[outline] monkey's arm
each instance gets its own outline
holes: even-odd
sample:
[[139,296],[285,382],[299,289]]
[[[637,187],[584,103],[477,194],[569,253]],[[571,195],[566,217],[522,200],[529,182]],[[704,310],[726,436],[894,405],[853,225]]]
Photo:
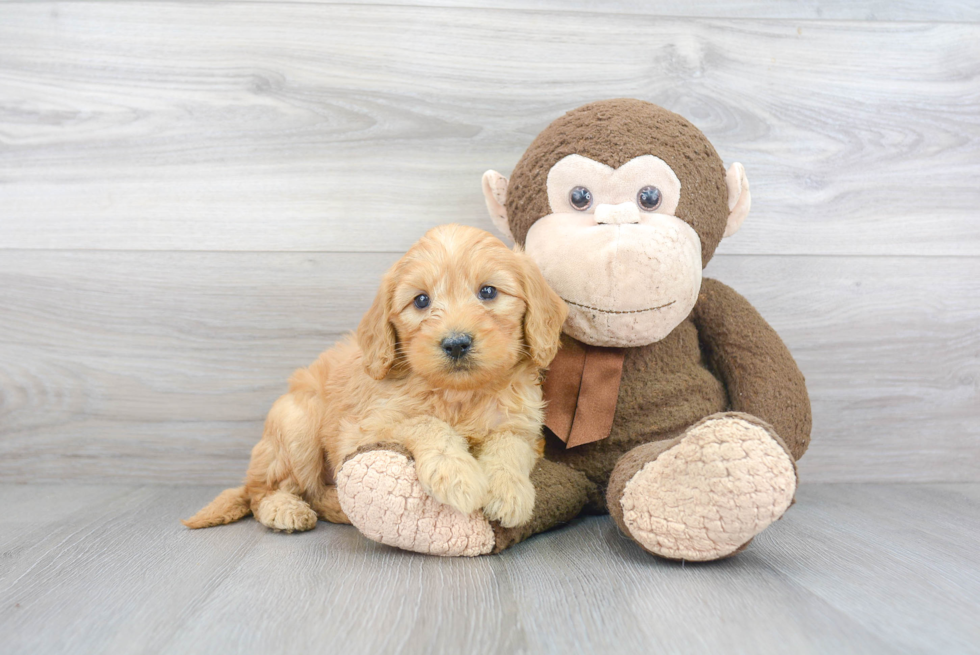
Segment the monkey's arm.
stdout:
[[794,459],[799,459],[806,450],[810,440],[811,409],[803,375],[782,340],[747,300],[721,282],[705,278],[692,317],[698,329],[702,350],[726,386],[732,410],[752,414],[771,424],[789,448]]

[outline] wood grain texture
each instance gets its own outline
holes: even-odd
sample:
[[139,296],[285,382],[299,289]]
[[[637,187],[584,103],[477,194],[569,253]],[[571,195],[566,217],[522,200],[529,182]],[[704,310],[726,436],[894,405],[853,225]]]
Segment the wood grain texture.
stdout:
[[[753,184],[753,216],[722,252],[743,254],[980,255],[980,184],[980,24],[694,19],[623,13],[572,14],[535,3],[544,10],[384,7],[313,3],[28,2],[0,4],[0,247],[32,249],[402,251],[427,227],[451,220],[488,227],[478,177],[487,167],[509,172],[536,132],[563,112],[593,98],[633,96],[656,101],[688,117],[706,132],[727,161],[743,161]],[[958,20],[975,15],[975,5],[943,2],[932,19]],[[845,4],[780,4],[776,11],[808,13]],[[859,2],[848,17],[866,18],[884,4]],[[619,8],[639,12],[635,2]]]
[[980,28],[977,5],[952,0],[926,5],[904,2],[698,3],[499,0],[483,9],[450,0],[385,4],[317,2],[110,2],[13,2],[0,4],[0,479],[232,483],[238,479],[267,409],[291,372],[356,324],[384,268],[428,227],[451,220],[489,228],[477,180],[486,167],[508,172],[535,134],[561,112],[597,97],[636,96],[665,104],[701,125],[727,161],[742,160],[752,182],[753,212],[740,234],[722,244],[708,272],[745,294],[785,337],[807,376],[815,411],[814,444],[800,467],[805,480],[977,481],[980,468],[980,183]]
[[[574,0],[570,2],[562,0],[494,0],[479,3],[471,0],[397,0],[389,4],[447,7],[470,7],[559,11],[564,13],[579,12],[594,14],[629,14],[663,16],[744,19],[784,19],[936,22],[941,21],[980,21],[980,7],[966,0],[944,0],[926,3],[906,1],[891,2],[882,0],[807,0],[803,1],[783,0],[760,2],[753,0],[690,0],[683,2],[664,0]],[[370,0],[354,0],[356,4],[369,4]]]
[[[784,532],[764,532],[758,539],[773,546],[767,562],[788,578],[798,582],[831,606],[896,647],[896,652],[944,653],[975,652],[980,648],[980,624],[974,619],[980,611],[980,572],[976,550],[980,511],[973,485],[907,485],[900,488],[881,485],[822,485],[811,495],[802,492],[800,502],[786,517],[792,528]],[[905,606],[906,612],[900,617],[879,611],[883,604]],[[944,603],[923,602],[926,597],[943,597]],[[943,552],[943,556],[922,557],[924,552]],[[827,537],[847,543],[843,550]],[[819,501],[807,502],[817,496]]]
[[[282,392],[292,369],[307,364],[357,322],[370,303],[380,276],[396,257],[390,254],[77,252],[8,251],[0,254],[0,417],[0,478],[11,481],[56,480],[232,483],[241,477],[269,405]],[[807,377],[814,408],[814,441],[800,468],[804,479],[820,481],[977,481],[980,468],[980,381],[980,260],[972,258],[718,257],[706,271],[744,294],[782,335]]]
[[[593,14],[622,14],[692,18],[838,20],[871,21],[954,22],[980,22],[980,7],[968,0],[937,0],[925,3],[908,0],[893,1],[877,0],[776,0],[765,2],[754,0],[689,0],[685,2],[658,0],[498,0],[480,1],[470,0],[387,0],[381,5],[419,8],[527,10]],[[377,0],[275,0],[280,4],[292,3],[334,5],[378,6]],[[211,0],[215,3],[266,2],[270,0]],[[48,2],[51,0],[7,0],[11,2]],[[143,2],[167,2],[170,0],[143,0]],[[104,0],[73,0],[77,2]]]
[[[0,486],[0,505],[41,509],[35,528],[0,546],[0,632],[6,653],[130,652],[193,653],[304,652],[341,644],[344,653],[650,653],[651,644],[664,653],[809,653],[980,652],[976,614],[980,607],[980,582],[970,544],[980,538],[980,485],[803,485],[794,508],[738,557],[716,563],[683,565],[654,559],[621,535],[607,517],[587,519],[537,537],[502,554],[474,559],[439,559],[397,551],[365,540],[351,527],[320,523],[313,532],[290,535],[271,533],[251,519],[210,530],[188,531],[177,522],[212,497],[217,487],[104,487]],[[6,534],[12,518],[0,515],[0,534]]]
[[[373,0],[275,0],[280,4],[294,3],[331,5],[390,6],[421,8],[530,10],[535,11],[559,11],[563,13],[610,14],[629,14],[691,18],[836,20],[873,21],[954,22],[980,22],[980,7],[967,0],[936,0],[928,3],[914,2],[910,0],[889,1],[881,0],[777,0],[766,2],[754,0],[690,0],[683,2],[660,0],[611,0],[600,2],[596,0],[489,0],[481,3],[470,0],[387,0],[383,4]],[[211,0],[215,4],[237,4],[241,2],[268,2],[268,0]],[[50,2],[50,0],[9,0],[9,2]],[[170,0],[141,0],[145,2],[167,2]],[[102,0],[72,0],[77,2]]]

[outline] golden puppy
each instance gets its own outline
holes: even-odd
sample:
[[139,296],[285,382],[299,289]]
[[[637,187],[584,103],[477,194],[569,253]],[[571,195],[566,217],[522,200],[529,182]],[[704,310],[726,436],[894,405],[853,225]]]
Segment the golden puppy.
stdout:
[[418,477],[425,490],[438,500],[466,513],[482,508],[486,517],[510,528],[530,520],[535,494],[528,477],[541,452],[542,396],[539,373],[554,357],[568,307],[549,287],[533,262],[519,250],[512,251],[486,231],[450,224],[429,231],[385,274],[376,298],[354,335],[322,354],[309,368],[297,370],[290,379],[289,392],[276,401],[266,419],[263,437],[253,450],[244,485],[224,492],[184,524],[194,529],[232,522],[251,513],[269,528],[287,531],[312,529],[318,517],[332,522],[349,523],[338,502],[334,481],[337,468],[360,447],[379,442],[398,442],[414,455]]

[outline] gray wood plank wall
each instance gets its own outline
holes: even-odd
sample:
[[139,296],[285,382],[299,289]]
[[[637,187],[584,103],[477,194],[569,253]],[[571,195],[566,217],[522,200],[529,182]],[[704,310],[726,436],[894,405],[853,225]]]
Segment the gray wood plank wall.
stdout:
[[454,221],[489,228],[478,181],[487,167],[508,173],[535,134],[559,114],[592,99],[629,96],[652,100],[688,117],[704,130],[726,161],[744,163],[753,188],[753,212],[740,233],[723,243],[707,273],[732,285],[757,305],[790,345],[808,378],[815,409],[813,446],[800,465],[805,481],[978,481],[980,476],[980,9],[975,2],[613,3],[500,0],[484,10],[446,1],[435,5],[307,2],[11,2],[0,4],[0,478],[10,481],[231,482],[240,477],[265,412],[291,372],[356,324],[383,270],[429,226]]

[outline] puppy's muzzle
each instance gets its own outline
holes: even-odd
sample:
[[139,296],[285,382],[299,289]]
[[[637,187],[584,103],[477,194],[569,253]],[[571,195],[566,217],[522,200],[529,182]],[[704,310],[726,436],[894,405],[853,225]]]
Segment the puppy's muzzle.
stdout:
[[459,333],[453,333],[441,341],[440,345],[446,356],[454,362],[458,362],[463,359],[470,353],[473,343],[472,335]]

